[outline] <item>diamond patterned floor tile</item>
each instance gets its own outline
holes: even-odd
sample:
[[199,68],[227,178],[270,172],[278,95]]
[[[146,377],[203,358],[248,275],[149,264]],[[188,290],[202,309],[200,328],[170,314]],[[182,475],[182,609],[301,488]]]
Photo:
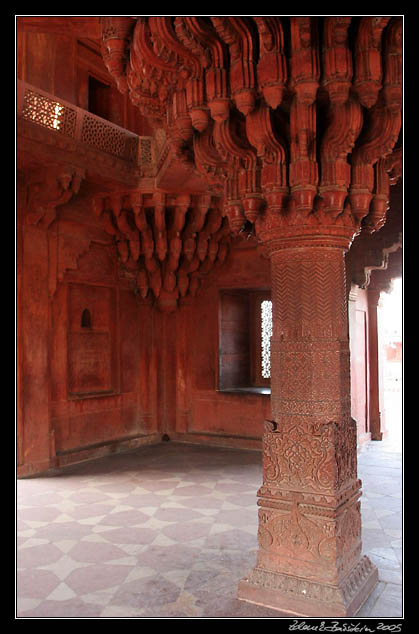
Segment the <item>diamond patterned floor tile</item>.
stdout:
[[[47,476],[18,481],[17,492],[17,617],[23,618],[282,618],[284,613],[236,600],[237,584],[255,564],[257,552],[257,492],[262,480],[261,455],[257,452],[163,443],[157,446],[68,467]],[[401,463],[399,456],[375,443],[359,455],[359,475],[364,482],[362,502],[364,550],[379,567],[380,584],[362,610],[371,616],[381,609],[397,616],[401,605],[402,560],[401,493]],[[385,484],[381,489],[376,481],[380,476]]]

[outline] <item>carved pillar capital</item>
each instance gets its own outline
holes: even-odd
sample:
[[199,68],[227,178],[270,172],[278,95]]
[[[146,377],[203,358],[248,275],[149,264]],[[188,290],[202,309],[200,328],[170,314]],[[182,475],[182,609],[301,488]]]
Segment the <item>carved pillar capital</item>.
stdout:
[[325,247],[341,249],[345,251],[349,249],[356,234],[356,229],[348,216],[342,219],[342,223],[328,224],[321,223],[315,213],[310,216],[310,224],[297,224],[298,216],[291,210],[282,214],[266,213],[265,217],[257,224],[257,236],[266,248],[266,252],[271,255],[284,249],[295,249],[315,247]]
[[101,50],[104,61],[109,71],[115,78],[118,88],[121,93],[126,93],[128,89],[126,77],[126,67],[128,59],[129,45],[129,41],[133,29],[135,25],[135,19],[127,16],[105,16],[100,18],[102,33],[102,43]]
[[225,207],[233,234],[246,233],[264,214],[265,203],[283,213],[285,225],[311,223],[314,217],[324,216],[323,224],[345,223],[350,217],[358,232],[364,224],[371,231],[378,231],[386,220],[391,176],[387,158],[397,143],[401,127],[402,89],[402,20],[398,18],[368,16],[357,20],[347,16],[322,17],[304,16],[285,18],[277,16],[211,16],[207,19],[197,16],[139,16],[133,28],[130,18],[104,18],[110,22],[104,30],[105,62],[110,60],[110,46],[115,47],[116,66],[110,69],[117,81],[126,80],[130,97],[143,113],[163,127],[174,156],[185,167],[196,169],[209,186],[224,196]]

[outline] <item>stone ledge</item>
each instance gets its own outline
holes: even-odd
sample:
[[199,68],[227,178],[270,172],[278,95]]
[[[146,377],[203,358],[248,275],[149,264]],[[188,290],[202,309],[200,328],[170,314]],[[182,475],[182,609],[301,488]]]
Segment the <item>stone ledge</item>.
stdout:
[[239,387],[237,388],[227,388],[219,389],[216,391],[223,394],[254,395],[266,395],[271,396],[271,387]]
[[170,432],[170,440],[179,443],[221,447],[222,448],[239,449],[255,451],[262,451],[262,442],[261,438],[222,434],[213,433],[204,431],[200,432],[196,431],[197,432],[188,432],[184,433]]
[[42,462],[19,465],[17,469],[17,475],[18,479],[48,474],[53,470],[79,463],[94,460],[115,454],[132,451],[143,446],[148,445],[156,444],[161,442],[161,433],[153,433],[129,438],[111,440],[93,445],[59,452],[49,460],[46,460]]

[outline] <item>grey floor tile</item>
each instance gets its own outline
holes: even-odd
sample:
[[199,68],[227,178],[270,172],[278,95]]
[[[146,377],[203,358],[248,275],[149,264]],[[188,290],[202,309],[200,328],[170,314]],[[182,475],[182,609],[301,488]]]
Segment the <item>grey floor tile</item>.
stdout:
[[[18,529],[17,614],[19,618],[70,618],[76,616],[102,618],[285,618],[280,612],[236,600],[238,581],[255,565],[257,552],[257,491],[262,481],[262,455],[257,452],[164,443],[159,446],[143,448],[132,453],[111,456],[89,463],[74,465],[44,477],[17,481]],[[376,443],[359,454],[359,477],[365,476],[361,501],[363,529],[363,550],[378,567],[380,581],[359,612],[360,617],[399,617],[402,609],[402,552],[401,499],[402,466],[399,453],[391,451],[391,445]]]

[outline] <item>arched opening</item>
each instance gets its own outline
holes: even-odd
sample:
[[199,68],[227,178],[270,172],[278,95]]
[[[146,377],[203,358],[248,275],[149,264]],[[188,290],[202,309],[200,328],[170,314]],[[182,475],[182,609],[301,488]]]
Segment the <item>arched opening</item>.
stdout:
[[91,328],[92,326],[91,314],[89,310],[87,308],[83,310],[81,318],[81,327],[84,328]]

